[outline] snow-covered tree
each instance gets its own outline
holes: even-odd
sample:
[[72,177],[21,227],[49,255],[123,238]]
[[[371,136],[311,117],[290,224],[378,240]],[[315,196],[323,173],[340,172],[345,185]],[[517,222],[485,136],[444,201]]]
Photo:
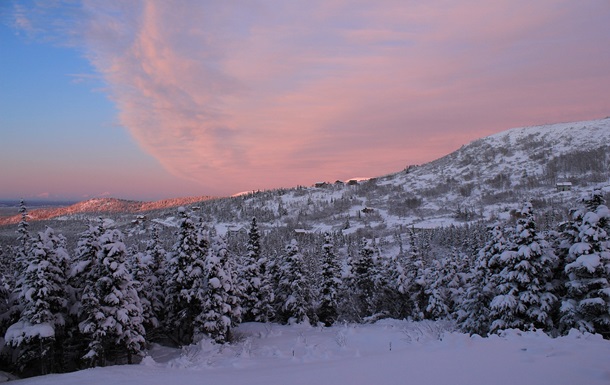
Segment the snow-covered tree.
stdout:
[[159,293],[156,289],[157,280],[154,274],[154,261],[151,255],[145,252],[138,252],[129,257],[129,268],[131,272],[142,309],[142,323],[148,335],[161,326],[157,314],[157,310],[161,309],[162,303]]
[[[20,283],[20,298],[23,308],[19,321],[10,326],[6,332],[6,343],[16,349],[18,367],[22,371],[27,367],[32,371],[42,374],[61,370],[61,349],[64,336],[65,319],[67,314],[66,275],[67,262],[69,257],[65,249],[65,239],[59,235],[55,235],[53,229],[47,228],[44,232],[40,232],[36,238],[31,242],[31,247],[24,261],[27,265],[21,276]],[[60,353],[58,358],[55,353]]]
[[74,254],[74,258],[69,278],[69,282],[75,291],[75,303],[76,307],[80,306],[80,298],[85,287],[89,285],[91,272],[97,262],[98,254],[100,250],[99,238],[105,231],[103,218],[98,218],[97,224],[90,223],[85,231],[80,234]]
[[17,321],[21,312],[21,307],[19,303],[19,292],[16,286],[16,277],[15,270],[13,267],[13,255],[5,252],[0,259],[0,270],[3,270],[0,274],[0,336],[4,336],[7,328],[12,324]]
[[1,274],[0,277],[0,335],[3,335],[6,330],[5,325],[6,317],[9,310],[9,298],[11,291],[11,287],[5,274]]
[[341,283],[340,275],[341,273],[337,257],[334,252],[334,247],[330,233],[326,233],[324,237],[322,264],[322,281],[320,305],[318,309],[318,319],[327,326],[331,326],[336,321],[338,316],[339,290]]
[[490,316],[490,305],[492,300],[496,294],[497,283],[495,279],[499,278],[500,268],[500,257],[507,248],[508,244],[501,224],[496,224],[489,229],[490,237],[488,241],[483,248],[479,251],[469,278],[467,279],[464,297],[459,306],[457,320],[462,330],[467,333],[485,336],[489,333],[491,323]]
[[365,318],[374,315],[378,309],[378,297],[380,273],[377,267],[374,256],[374,250],[369,241],[362,237],[359,246],[359,257],[352,262],[352,269],[354,289],[353,294],[355,298],[359,317]]
[[145,254],[150,258],[150,268],[151,274],[148,279],[150,290],[148,297],[151,305],[151,309],[158,321],[160,326],[164,322],[165,314],[164,298],[165,284],[166,259],[167,253],[160,241],[159,234],[159,228],[154,224],[151,230],[151,237],[147,242]]
[[16,264],[15,268],[15,272],[23,271],[27,266],[27,255],[30,249],[30,245],[31,237],[29,233],[29,224],[27,220],[28,215],[27,208],[23,199],[20,202],[18,213],[19,212],[21,216],[20,222],[18,223],[17,232],[18,236],[17,237],[18,244],[15,248],[15,260]]
[[568,228],[574,230],[566,236],[572,241],[565,262],[565,272],[568,279],[566,283],[567,290],[561,306],[561,328],[565,331],[572,327],[584,331],[603,334],[606,338],[610,337],[610,236],[609,231],[610,213],[601,193],[598,189],[588,198],[584,200],[584,208],[575,211],[572,215],[572,225]]
[[464,295],[463,290],[464,283],[461,262],[468,257],[454,248],[452,252],[446,257],[433,261],[429,269],[427,269],[426,279],[427,283],[425,291],[428,297],[428,304],[426,308],[426,318],[431,319],[444,319],[454,317],[458,305],[461,301]]
[[411,313],[410,309],[409,292],[411,283],[406,266],[406,258],[402,250],[398,255],[383,259],[381,270],[385,277],[383,281],[387,283],[384,288],[383,301],[383,309],[388,312],[389,317],[397,319],[403,319],[408,317]]
[[276,295],[276,299],[279,306],[279,317],[281,321],[289,323],[296,323],[309,322],[312,308],[312,299],[311,290],[304,270],[303,257],[299,249],[297,241],[293,239],[286,247],[279,273],[280,275]]
[[230,258],[226,243],[222,237],[216,236],[213,240],[211,248],[205,260],[205,267],[207,288],[205,292],[202,304],[203,311],[195,318],[195,329],[206,334],[218,343],[225,343],[230,341],[231,336],[230,329],[241,321],[241,308],[239,298],[239,294],[236,289]]
[[243,299],[244,321],[266,322],[272,319],[274,313],[273,309],[274,295],[268,262],[267,258],[262,255],[260,241],[260,236],[257,223],[256,218],[252,218],[251,225],[248,234],[247,253],[242,262],[241,271],[242,293]]
[[409,316],[415,320],[420,320],[424,319],[424,312],[427,306],[428,300],[426,292],[425,292],[427,283],[426,278],[426,267],[421,249],[418,245],[418,235],[412,227],[410,233],[409,240],[410,246],[407,257],[406,264],[406,275],[410,284],[408,296],[409,298],[409,307],[411,311]]
[[168,257],[165,280],[166,284],[165,294],[166,314],[166,327],[171,336],[180,344],[188,344],[192,342],[194,330],[194,320],[202,311],[202,303],[205,292],[204,282],[205,276],[205,268],[204,263],[207,253],[208,242],[195,225],[192,219],[182,206],[178,211],[181,218],[178,233],[178,239]]
[[126,354],[128,363],[130,363],[134,354],[140,354],[144,348],[145,342],[141,303],[132,276],[129,271],[126,259],[127,253],[122,234],[119,230],[110,229],[100,236],[99,241],[100,249],[97,254],[97,260],[91,271],[89,284],[85,289],[82,297],[81,320],[79,326],[80,332],[88,338],[88,350],[83,359],[91,366],[104,366],[107,360],[119,359]]
[[516,225],[513,237],[509,242],[508,249],[503,252],[500,257],[500,262],[503,268],[496,278],[498,283],[497,292],[490,305],[491,332],[512,328],[527,330],[535,328],[550,329],[552,325],[551,311],[556,299],[551,287],[552,271],[556,258],[553,251],[545,240],[537,231],[533,216],[531,203],[527,202],[517,214],[519,218]]

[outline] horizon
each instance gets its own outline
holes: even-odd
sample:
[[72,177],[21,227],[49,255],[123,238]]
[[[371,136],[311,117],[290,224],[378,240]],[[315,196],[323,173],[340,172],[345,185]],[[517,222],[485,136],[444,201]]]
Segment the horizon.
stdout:
[[33,1],[8,1],[0,5],[0,47],[11,54],[0,55],[0,200],[77,202],[98,197],[148,201],[195,196],[229,197],[241,192],[307,186],[319,181],[347,180],[357,175],[376,177],[400,171],[410,164],[423,164],[443,156],[472,141],[507,129],[547,124],[602,119],[610,113],[606,92],[610,85],[610,49],[605,40],[610,34],[610,3],[596,0],[581,4],[568,1],[501,1],[483,5],[470,0],[457,4],[382,1],[371,4],[349,5],[339,1],[314,1],[304,5],[265,0],[238,5],[215,1],[197,5],[159,1],[103,2],[84,0],[41,5]]

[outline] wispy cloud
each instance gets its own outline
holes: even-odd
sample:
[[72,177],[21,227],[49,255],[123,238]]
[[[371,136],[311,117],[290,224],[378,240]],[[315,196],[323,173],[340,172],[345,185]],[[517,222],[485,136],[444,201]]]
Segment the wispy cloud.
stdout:
[[[120,120],[141,146],[174,174],[200,182],[208,192],[221,193],[350,177],[356,174],[377,175],[429,160],[477,137],[512,126],[608,115],[607,89],[610,85],[610,51],[607,47],[609,3],[599,0],[583,2],[549,0],[459,1],[326,1],[289,2],[265,0],[244,2],[92,1],[83,1],[72,15],[71,31],[106,82],[120,112]],[[33,28],[22,10],[16,13],[25,29]]]

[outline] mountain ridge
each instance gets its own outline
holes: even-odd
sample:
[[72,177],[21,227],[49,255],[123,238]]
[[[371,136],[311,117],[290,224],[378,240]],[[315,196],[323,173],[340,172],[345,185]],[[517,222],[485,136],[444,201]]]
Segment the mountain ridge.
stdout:
[[[114,198],[95,198],[79,202],[65,207],[55,208],[44,208],[28,211],[28,221],[36,221],[52,219],[64,216],[79,214],[125,213],[139,213],[191,204],[218,198],[210,196],[196,196],[192,197],[172,198],[149,202]],[[5,225],[18,223],[21,218],[21,214],[0,218],[0,225]]]

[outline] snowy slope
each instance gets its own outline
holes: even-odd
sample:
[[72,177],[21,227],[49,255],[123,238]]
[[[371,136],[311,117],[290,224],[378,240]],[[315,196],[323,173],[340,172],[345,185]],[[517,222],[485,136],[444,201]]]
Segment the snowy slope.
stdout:
[[[331,182],[321,187],[300,187],[247,193],[239,196],[200,201],[186,200],[180,204],[193,208],[193,212],[215,226],[220,233],[245,229],[252,218],[256,216],[263,231],[281,228],[310,232],[340,231],[347,235],[363,230],[375,237],[389,237],[399,228],[416,227],[425,228],[447,226],[471,221],[505,219],[526,200],[532,200],[537,214],[542,215],[549,213],[560,220],[577,201],[582,194],[595,188],[603,188],[610,193],[610,118],[598,120],[512,129],[501,133],[477,140],[444,157],[420,166],[411,166],[400,172],[359,182],[355,185]],[[135,203],[139,210],[115,210],[101,215],[112,216],[120,226],[129,228],[138,215],[163,225],[169,232],[175,225],[177,200],[147,204]],[[84,214],[59,213],[64,224],[53,223],[54,228],[80,228],[66,222],[94,219],[101,214]],[[556,182],[570,181],[574,185],[572,191],[557,192]],[[14,230],[3,226],[0,230],[0,236],[14,237]],[[104,200],[104,207],[119,207]],[[100,202],[96,201],[94,207],[99,211]],[[9,218],[16,223],[21,217]],[[148,208],[154,211],[141,211]]]
[[[235,203],[240,207],[250,208],[250,212],[265,214],[273,226],[291,225],[315,232],[333,230],[351,234],[359,229],[369,229],[381,235],[401,226],[434,227],[463,223],[469,221],[503,219],[508,217],[511,210],[520,207],[525,200],[532,200],[538,212],[554,210],[560,213],[567,211],[584,192],[597,188],[603,188],[610,192],[610,118],[599,120],[512,129],[501,133],[477,140],[442,158],[420,166],[411,166],[400,172],[364,181],[355,186],[331,184],[324,187],[314,187],[265,192],[243,196]],[[574,183],[571,191],[557,191],[556,183],[566,181]],[[239,217],[226,226],[239,227]],[[280,207],[286,211],[287,215],[279,215]],[[345,225],[349,217],[350,227]]]
[[15,385],[43,384],[48,385],[105,385],[109,384],[156,385],[176,384],[185,385],[259,384],[263,385],[304,384],[377,384],[467,384],[471,385],[506,384],[534,385],[547,384],[608,384],[610,380],[610,366],[606,363],[610,353],[610,341],[604,341],[599,335],[584,335],[576,332],[554,340],[542,333],[534,332],[506,331],[503,335],[484,338],[446,331],[447,325],[429,322],[413,323],[405,321],[385,320],[373,325],[346,325],[329,328],[317,328],[301,325],[287,326],[255,324],[245,324],[238,327],[243,339],[238,344],[221,348],[205,340],[180,351],[157,348],[139,365],[98,368],[67,374],[43,376],[14,382]]

